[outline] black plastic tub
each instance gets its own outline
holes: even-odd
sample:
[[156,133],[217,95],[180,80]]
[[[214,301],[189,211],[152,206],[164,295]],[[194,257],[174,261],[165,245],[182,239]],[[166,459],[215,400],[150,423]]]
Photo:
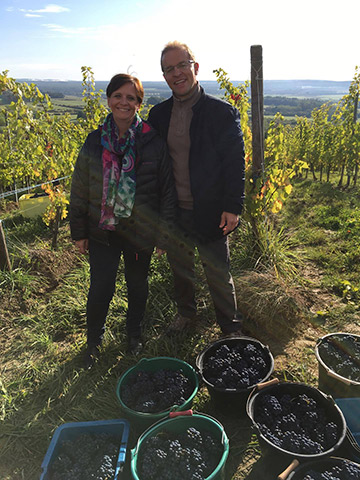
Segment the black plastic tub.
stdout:
[[[324,457],[333,455],[340,447],[343,443],[346,437],[346,424],[345,419],[340,409],[335,403],[332,397],[326,395],[316,388],[303,383],[287,382],[280,382],[278,383],[265,386],[260,389],[255,388],[248,398],[246,409],[249,417],[253,424],[253,427],[256,432],[261,448],[264,454],[269,453],[277,455],[281,458],[296,459],[303,461],[315,459],[320,459]],[[318,409],[321,410],[327,422],[335,423],[336,427],[335,437],[332,441],[331,447],[328,446],[318,453],[303,453],[298,451],[285,448],[276,444],[276,439],[279,438],[276,432],[270,431],[274,436],[265,435],[260,428],[263,409],[263,401],[265,395],[270,395],[280,399],[285,395],[289,396],[292,400],[297,399],[299,395],[305,395],[310,399],[315,401]],[[284,413],[279,413],[280,418]]]
[[[335,467],[343,468],[347,466],[354,470],[357,476],[351,477],[345,477],[348,478],[360,479],[360,465],[356,463],[344,458],[333,457],[329,457],[324,459],[308,462],[301,464],[288,474],[279,475],[278,480],[302,480],[312,471],[320,474],[331,471]],[[343,478],[342,476],[338,477],[338,474],[335,478]]]
[[[214,406],[226,414],[234,415],[234,413],[246,416],[246,402],[250,393],[258,383],[266,382],[270,377],[274,369],[274,359],[268,347],[254,338],[242,336],[224,338],[216,341],[207,346],[197,357],[196,362],[196,366],[203,382],[206,386]],[[246,386],[241,385],[237,385],[233,388],[225,388],[216,386],[207,373],[206,367],[209,360],[221,346],[226,346],[231,350],[238,348],[240,349],[249,345],[253,345],[263,360],[262,368],[257,381]]]
[[[340,374],[338,369],[340,360],[331,360],[330,356],[326,357],[324,348],[328,343],[339,355],[339,359],[347,360],[360,370],[360,335],[351,334],[349,333],[339,332],[326,335],[319,339],[316,344],[315,353],[318,363],[319,378],[318,381],[319,389],[331,395],[335,398],[339,398],[360,397],[360,381],[352,379]],[[346,337],[351,337],[354,341],[357,349],[349,348],[345,341]]]

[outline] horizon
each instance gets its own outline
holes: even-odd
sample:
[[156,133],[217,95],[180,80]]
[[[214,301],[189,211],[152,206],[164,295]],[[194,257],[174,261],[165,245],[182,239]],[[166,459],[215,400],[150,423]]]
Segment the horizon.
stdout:
[[[299,78],[297,79],[263,79],[264,83],[267,82],[320,82],[343,83],[351,83],[352,79],[350,80],[337,80],[321,79]],[[52,82],[77,82],[81,84],[82,80],[68,79],[42,78],[23,77],[19,77],[14,79],[17,81],[25,81],[29,80],[33,81]],[[165,80],[141,80],[142,83],[163,83],[167,85]],[[217,79],[203,79],[198,81],[199,83],[206,82],[213,82],[217,83]],[[230,79],[232,83],[236,82],[240,83],[244,83],[246,80]],[[95,77],[94,82],[108,82],[111,80],[97,79]]]

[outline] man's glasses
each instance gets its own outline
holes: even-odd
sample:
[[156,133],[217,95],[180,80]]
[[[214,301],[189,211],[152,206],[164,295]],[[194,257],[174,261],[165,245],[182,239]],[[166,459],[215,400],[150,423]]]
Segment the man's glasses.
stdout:
[[183,71],[189,69],[191,65],[195,63],[193,60],[186,60],[188,61],[183,61],[174,66],[171,66],[163,68],[163,72],[165,75],[169,75],[174,73],[175,69],[176,68],[181,71]]

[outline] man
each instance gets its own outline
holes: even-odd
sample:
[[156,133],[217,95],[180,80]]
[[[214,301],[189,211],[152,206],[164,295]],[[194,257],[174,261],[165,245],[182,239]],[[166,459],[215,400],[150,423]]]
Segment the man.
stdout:
[[175,298],[179,312],[168,328],[169,333],[178,332],[194,327],[196,318],[194,252],[196,246],[200,256],[215,309],[217,321],[224,334],[241,333],[241,323],[236,317],[236,299],[233,281],[229,268],[230,261],[228,239],[227,235],[237,227],[244,199],[244,146],[238,111],[226,102],[206,94],[197,81],[199,65],[189,47],[185,44],[175,41],[167,44],[161,54],[161,65],[164,77],[173,94],[171,98],[153,107],[149,115],[149,121],[167,142],[170,154],[173,160],[173,169],[178,199],[178,213],[177,230],[174,235],[173,246],[168,252],[168,257],[174,276]]

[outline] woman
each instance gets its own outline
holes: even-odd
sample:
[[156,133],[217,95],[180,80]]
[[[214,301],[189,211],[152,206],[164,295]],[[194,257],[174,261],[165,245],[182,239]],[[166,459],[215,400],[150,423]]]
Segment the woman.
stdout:
[[148,293],[148,271],[152,252],[156,244],[160,255],[166,247],[166,229],[172,222],[175,203],[175,191],[166,144],[150,126],[137,115],[145,94],[139,79],[126,74],[117,74],[111,80],[106,91],[108,105],[111,111],[101,127],[89,134],[81,150],[76,163],[72,180],[70,206],[70,221],[71,235],[80,253],[85,254],[89,251],[90,273],[90,286],[87,303],[87,348],[84,361],[86,367],[90,368],[99,355],[99,348],[103,337],[108,309],[115,290],[115,282],[121,254],[123,254],[128,295],[128,305],[126,327],[130,352],[136,354],[142,350],[141,323],[144,315]]

